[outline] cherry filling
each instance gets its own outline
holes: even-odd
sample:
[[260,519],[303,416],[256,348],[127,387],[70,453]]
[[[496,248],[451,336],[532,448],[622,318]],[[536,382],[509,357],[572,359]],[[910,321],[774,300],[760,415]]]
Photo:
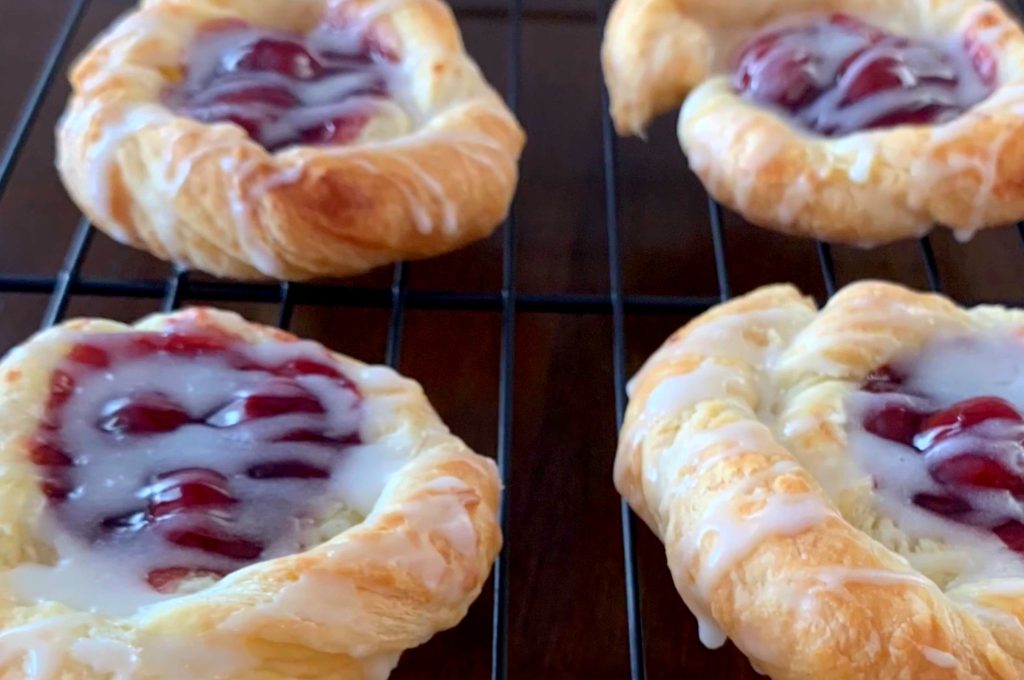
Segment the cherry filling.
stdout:
[[[952,520],[990,530],[1013,550],[1024,554],[1024,416],[1014,404],[999,396],[970,397],[947,404],[950,387],[957,389],[958,376],[949,376],[953,383],[919,378],[912,367],[885,366],[871,373],[861,387],[863,395],[862,426],[868,433],[902,446],[894,452],[883,450],[872,455],[910,455],[908,470],[922,465],[926,476],[905,475],[903,481],[876,477],[876,485],[881,489],[898,486],[914,505]],[[965,390],[977,389],[971,382],[991,380],[1000,385],[1004,394],[1019,394],[1015,375],[1007,376],[1004,369],[994,369],[975,381],[965,376]],[[934,369],[955,355],[951,345],[930,363]],[[963,345],[964,363],[973,364],[978,348]],[[931,394],[931,388],[942,383],[943,395]]]
[[202,29],[186,55],[185,80],[164,95],[169,106],[182,114],[204,122],[230,121],[238,125],[270,151],[296,144],[343,144],[353,141],[389,95],[388,73],[393,57],[365,36],[353,36],[351,30],[322,26],[303,36],[254,27],[240,21],[212,22]]
[[140,566],[140,575],[157,591],[172,592],[183,578],[196,575],[221,576],[258,560],[302,549],[302,527],[310,527],[327,496],[328,484],[348,448],[360,444],[361,397],[353,383],[330,363],[326,353],[305,343],[266,343],[252,347],[232,339],[191,332],[133,333],[94,336],[75,344],[53,374],[50,398],[28,456],[40,469],[42,487],[62,528],[93,546]]
[[993,91],[996,78],[995,62],[988,49],[969,39],[948,45],[894,35],[849,16],[837,14],[816,21],[768,29],[750,40],[742,49],[737,60],[733,80],[734,87],[755,102],[780,106],[809,128],[825,135],[841,135],[865,129],[910,124],[947,122],[988,96]]

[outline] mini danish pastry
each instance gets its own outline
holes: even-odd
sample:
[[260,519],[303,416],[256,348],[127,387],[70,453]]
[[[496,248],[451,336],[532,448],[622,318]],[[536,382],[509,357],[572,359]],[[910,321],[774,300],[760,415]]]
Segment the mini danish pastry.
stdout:
[[1024,33],[997,3],[989,0],[834,0],[826,3],[791,0],[753,5],[737,0],[617,0],[606,27],[602,58],[616,127],[621,134],[641,134],[651,118],[683,102],[677,134],[692,166],[712,195],[756,224],[787,233],[864,246],[923,235],[936,223],[949,226],[962,241],[981,229],[1024,219]]
[[116,239],[181,264],[229,277],[299,279],[357,274],[387,262],[438,255],[490,234],[506,214],[517,180],[517,161],[525,139],[518,123],[466,54],[452,12],[441,0],[143,0],[140,6],[103,34],[78,61],[71,72],[73,94],[57,132],[57,166],[70,195],[95,224]]
[[672,335],[635,377],[615,465],[616,487],[663,542],[676,587],[699,621],[702,641],[715,647],[730,637],[760,671],[776,679],[951,678],[1024,678],[1024,312],[989,306],[963,310],[939,295],[916,293],[892,284],[866,282],[850,285],[821,310],[790,286],[768,286],[709,311]]
[[102,320],[76,320],[38,335],[0,363],[0,676],[5,679],[108,678],[153,680],[330,678],[358,680],[387,677],[402,651],[459,622],[483,585],[501,541],[496,519],[499,485],[494,463],[473,453],[442,424],[417,385],[386,368],[368,366],[277,330],[249,324],[234,314],[201,309],[147,318],[133,327]]

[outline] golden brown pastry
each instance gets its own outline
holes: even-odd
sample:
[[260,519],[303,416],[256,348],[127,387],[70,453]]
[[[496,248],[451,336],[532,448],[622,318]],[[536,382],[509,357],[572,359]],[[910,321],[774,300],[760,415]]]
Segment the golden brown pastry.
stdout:
[[1024,34],[996,2],[985,0],[786,0],[768,3],[686,0],[617,0],[606,28],[602,58],[616,127],[621,134],[641,134],[651,118],[683,102],[677,131],[691,166],[713,195],[753,223],[787,233],[865,246],[926,234],[936,222],[953,228],[958,238],[969,239],[977,230],[1024,219]]
[[25,680],[366,679],[387,677],[403,651],[458,623],[482,587],[501,542],[496,516],[500,485],[493,462],[473,453],[443,425],[416,384],[383,367],[368,366],[278,330],[250,324],[236,315],[208,308],[150,317],[133,326],[100,320],[75,320],[36,336],[0,364],[0,679]]
[[295,279],[356,274],[385,263],[442,254],[490,234],[506,214],[517,180],[517,161],[525,139],[517,122],[465,52],[452,12],[441,0],[147,0],[103,34],[78,61],[71,72],[73,94],[57,132],[58,167],[70,195],[95,224],[116,239],[172,261],[226,277]]
[[699,620],[702,640],[715,647],[729,637],[760,671],[775,679],[952,678],[1021,678],[1024,668],[1024,312],[995,307],[960,308],[942,296],[914,292],[892,284],[865,282],[846,287],[821,311],[791,286],[770,286],[718,306],[680,329],[652,356],[633,381],[615,466],[615,485],[663,542],[677,590]]

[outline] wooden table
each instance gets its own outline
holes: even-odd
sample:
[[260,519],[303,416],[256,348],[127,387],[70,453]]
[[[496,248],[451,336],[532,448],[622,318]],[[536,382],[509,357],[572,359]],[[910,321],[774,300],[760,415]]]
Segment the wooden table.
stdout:
[[[620,503],[610,481],[616,434],[614,355],[615,326],[610,299],[608,208],[617,206],[623,292],[626,370],[630,372],[693,311],[685,304],[645,307],[649,295],[708,302],[770,282],[791,281],[823,299],[827,292],[817,244],[759,231],[726,212],[723,216],[721,273],[716,266],[708,199],[679,152],[670,116],[653,127],[647,143],[629,139],[618,144],[615,204],[607,201],[599,59],[600,9],[582,0],[530,0],[522,23],[521,58],[515,65],[514,32],[504,5],[494,0],[462,0],[458,5],[466,43],[499,90],[518,93],[519,114],[530,135],[515,212],[516,301],[509,414],[507,676],[513,678],[628,678],[630,667]],[[461,252],[408,267],[409,308],[404,317],[400,369],[422,382],[445,421],[477,451],[494,456],[499,442],[499,384],[505,308],[501,304],[504,231]],[[0,348],[5,350],[38,328],[80,214],[66,196],[53,169],[53,128],[68,92],[61,75],[46,95],[0,204],[0,283],[20,276],[36,293],[0,292]],[[924,289],[934,282],[962,302],[1024,300],[1024,247],[1016,228],[986,232],[964,246],[940,232],[923,245],[914,241],[872,250],[832,248],[836,284],[878,276]],[[660,543],[643,527],[637,527],[636,548],[647,676],[757,678],[742,655],[731,648],[711,652],[699,645],[694,621],[673,590]],[[0,1],[0,135],[10,133],[73,0]],[[383,361],[387,344],[392,270],[388,268],[343,283],[357,291],[332,306],[298,304],[291,328],[366,361]],[[66,313],[131,320],[160,308],[160,296],[111,298],[80,282],[164,280],[172,270],[164,263],[96,235],[86,254]],[[492,592],[490,583],[463,623],[405,656],[394,677],[481,679],[491,676]],[[72,37],[72,55],[129,4],[123,0],[92,0]],[[426,309],[430,290],[480,293],[476,308]],[[277,323],[278,307],[273,299],[266,302],[218,302],[257,321]],[[189,273],[182,303],[195,303],[188,290],[211,279]],[[933,251],[940,281],[930,282],[925,252]]]

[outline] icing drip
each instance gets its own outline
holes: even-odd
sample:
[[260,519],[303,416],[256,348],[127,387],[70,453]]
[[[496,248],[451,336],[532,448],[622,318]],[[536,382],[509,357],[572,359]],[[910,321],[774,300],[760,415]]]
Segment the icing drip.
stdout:
[[925,658],[931,663],[939,668],[950,669],[958,667],[959,663],[955,656],[949,653],[929,646],[921,645],[920,648]]
[[825,135],[844,135],[864,129],[905,124],[940,123],[951,120],[992,93],[995,78],[994,65],[987,51],[975,42],[938,43],[895,36],[845,15],[835,15],[812,23],[771,27],[753,38],[740,52],[733,86],[754,101],[783,107],[805,126]]

